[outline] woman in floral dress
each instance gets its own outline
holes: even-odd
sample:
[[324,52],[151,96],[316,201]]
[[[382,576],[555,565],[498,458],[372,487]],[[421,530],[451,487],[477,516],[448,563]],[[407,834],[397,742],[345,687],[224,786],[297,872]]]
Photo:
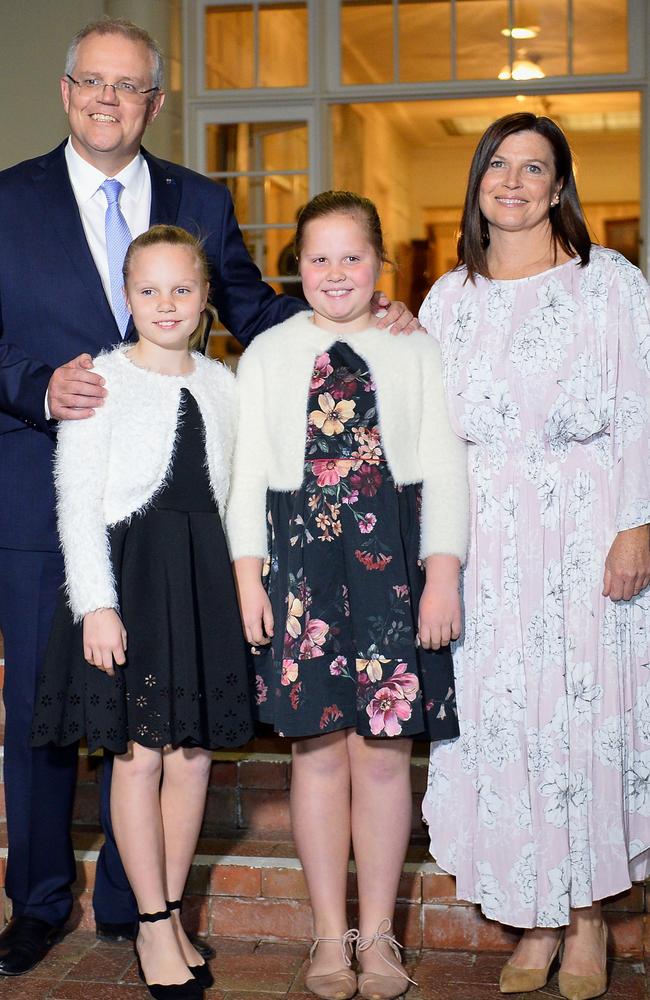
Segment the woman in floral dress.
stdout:
[[501,992],[518,992],[543,986],[562,938],[561,995],[586,999],[606,991],[605,932],[599,901],[629,888],[631,878],[644,877],[650,843],[650,453],[650,313],[648,287],[640,272],[618,254],[590,243],[574,183],[570,150],[559,128],[548,119],[519,113],[496,121],[481,139],[472,164],[459,244],[459,266],[436,282],[422,308],[419,320],[440,342],[451,420],[458,436],[470,442],[471,535],[463,583],[465,627],[454,653],[461,736],[456,743],[433,745],[424,814],[431,827],[431,851],[440,864],[456,876],[459,896],[479,903],[486,916],[527,930],[501,975]]
[[[295,244],[305,293],[313,309],[261,335],[245,353],[239,367],[240,420],[227,525],[246,637],[258,647],[272,643],[256,660],[258,715],[293,741],[291,805],[293,829],[313,906],[315,938],[306,986],[320,997],[387,997],[401,996],[408,984],[391,927],[399,879],[409,839],[411,807],[409,764],[412,736],[445,740],[458,734],[449,640],[460,633],[459,570],[467,535],[466,446],[453,434],[446,414],[438,347],[422,333],[400,338],[375,327],[368,307],[385,254],[379,220],[373,204],[347,192],[326,192],[308,204],[299,218]],[[347,877],[351,838],[354,846],[359,900],[359,932],[349,931],[346,917]],[[357,937],[359,980],[350,968],[350,943]],[[263,560],[268,555],[266,589],[262,581]]]

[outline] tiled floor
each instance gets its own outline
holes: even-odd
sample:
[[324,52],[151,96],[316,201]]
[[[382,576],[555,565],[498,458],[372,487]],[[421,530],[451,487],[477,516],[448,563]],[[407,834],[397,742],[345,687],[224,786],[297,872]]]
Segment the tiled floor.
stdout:
[[[0,979],[0,999],[23,1000],[145,1000],[148,995],[137,977],[131,945],[101,945],[90,931],[73,931],[54,947],[48,956],[32,973],[17,979]],[[206,993],[206,1000],[307,1000],[313,996],[304,987],[307,947],[301,944],[259,943],[220,938],[212,940],[218,956],[211,963],[216,979],[215,986]],[[499,955],[450,952],[426,952],[419,956],[411,956],[407,968],[419,985],[410,989],[407,1000],[496,1000],[500,996],[497,985],[503,957]],[[611,964],[610,1000],[650,1000],[643,963],[619,961]],[[526,994],[520,997],[559,997],[555,976],[548,987],[534,995]]]

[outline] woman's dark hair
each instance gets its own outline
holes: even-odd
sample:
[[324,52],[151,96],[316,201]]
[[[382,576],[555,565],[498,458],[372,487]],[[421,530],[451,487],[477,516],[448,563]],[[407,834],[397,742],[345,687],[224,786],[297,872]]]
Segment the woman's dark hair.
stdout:
[[[202,279],[209,287],[210,281],[209,265],[201,240],[184,229],[173,225],[159,224],[151,227],[133,240],[127,250],[123,266],[123,279],[126,286],[133,258],[140,249],[163,244],[184,247],[194,254],[199,265]],[[216,309],[209,301],[202,313],[198,327],[189,338],[188,345],[189,350],[202,350],[211,328],[217,317]]]
[[299,258],[303,247],[305,228],[310,221],[332,214],[342,213],[354,216],[365,226],[369,242],[376,254],[379,261],[383,263],[390,263],[385,250],[381,224],[377,210],[373,202],[355,193],[347,191],[325,191],[312,198],[301,210],[298,217],[294,243],[296,258]]
[[558,204],[550,206],[549,215],[555,252],[558,246],[568,255],[581,257],[581,266],[586,266],[589,261],[591,242],[575,183],[572,154],[565,135],[556,123],[547,117],[526,113],[514,113],[502,117],[491,124],[480,139],[471,164],[457,247],[458,259],[456,267],[466,265],[469,280],[474,281],[476,273],[488,278],[487,253],[489,238],[488,224],[479,206],[480,186],[491,160],[501,143],[509,136],[524,131],[537,133],[546,139],[552,147],[556,178],[561,184]]

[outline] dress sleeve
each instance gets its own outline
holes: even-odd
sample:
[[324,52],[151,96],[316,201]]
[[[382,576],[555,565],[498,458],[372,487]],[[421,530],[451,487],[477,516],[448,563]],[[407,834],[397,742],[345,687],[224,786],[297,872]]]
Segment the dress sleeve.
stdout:
[[247,557],[266,558],[268,553],[266,523],[266,494],[268,486],[268,474],[266,468],[268,449],[264,418],[264,388],[261,364],[258,357],[246,351],[240,360],[237,375],[238,399],[238,424],[231,479],[231,488],[226,517],[226,531],[232,560]]
[[616,513],[616,530],[621,531],[650,522],[650,288],[638,269],[624,262],[619,262],[613,290],[618,315],[607,317],[607,336],[615,338],[608,351],[615,375],[612,390],[614,410],[612,425],[613,491]]
[[111,560],[109,539],[103,511],[103,498],[107,474],[110,431],[110,405],[108,401],[97,409],[92,417],[77,421],[62,421],[59,427],[54,471],[57,502],[58,529],[64,556],[67,598],[75,622],[81,621],[84,615],[100,608],[118,608],[119,604]]
[[418,317],[421,326],[439,343],[441,339],[442,321],[442,314],[439,289],[438,284],[434,284],[427,295],[420,309]]
[[422,413],[419,444],[419,456],[423,472],[420,553],[422,559],[434,554],[448,554],[457,556],[463,564],[466,556],[469,526],[469,493],[467,469],[467,443],[455,434],[450,424],[443,385],[439,346],[429,338],[423,342],[422,385]]

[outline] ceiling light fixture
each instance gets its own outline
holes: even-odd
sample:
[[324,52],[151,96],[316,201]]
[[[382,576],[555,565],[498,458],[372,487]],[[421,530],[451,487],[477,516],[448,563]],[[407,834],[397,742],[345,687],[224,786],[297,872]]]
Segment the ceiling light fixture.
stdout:
[[521,27],[505,28],[501,30],[501,34],[506,37],[511,37],[518,40],[525,39],[531,39],[536,37],[540,30],[539,26],[530,26],[528,27]]
[[506,64],[501,70],[498,75],[498,79],[503,80],[508,80],[523,81],[537,79],[542,79],[546,75],[537,62],[527,58],[518,58],[511,64]]

